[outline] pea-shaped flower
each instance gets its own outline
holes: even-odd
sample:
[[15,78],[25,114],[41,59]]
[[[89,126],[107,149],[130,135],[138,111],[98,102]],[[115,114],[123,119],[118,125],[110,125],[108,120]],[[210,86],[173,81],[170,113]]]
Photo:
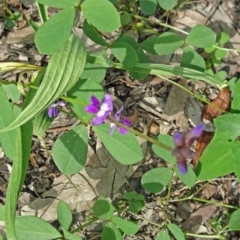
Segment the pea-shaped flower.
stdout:
[[194,141],[201,135],[203,131],[205,126],[204,124],[200,124],[188,132],[185,136],[181,133],[176,131],[173,138],[175,147],[172,153],[177,159],[177,165],[179,170],[182,174],[186,174],[187,172],[187,164],[186,159],[191,158],[192,158],[195,156],[195,152],[193,152],[190,148]]

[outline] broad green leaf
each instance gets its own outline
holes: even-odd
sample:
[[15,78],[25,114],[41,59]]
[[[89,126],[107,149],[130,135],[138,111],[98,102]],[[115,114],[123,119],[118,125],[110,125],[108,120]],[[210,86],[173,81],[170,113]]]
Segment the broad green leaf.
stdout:
[[16,213],[15,209],[16,209],[18,198],[19,193],[22,187],[26,174],[28,165],[30,149],[32,141],[32,125],[30,121],[19,128],[16,129],[17,135],[15,141],[15,147],[16,155],[13,160],[13,164],[12,169],[8,183],[6,198],[5,213],[5,223],[6,227],[7,239],[20,239],[16,237],[16,230],[14,226]]
[[5,217],[4,218],[5,212],[5,205],[4,207],[1,203],[0,206],[0,221],[4,221]]
[[[1,86],[0,87],[0,103],[1,101],[0,108],[0,113],[1,111],[0,118],[0,128],[2,129],[6,127],[14,121],[15,117],[13,111],[13,107],[11,103],[9,102],[5,92]],[[6,156],[12,160],[14,160],[15,159],[17,155],[17,151],[15,147],[16,143],[15,143],[17,138],[18,132],[16,129],[3,133],[0,134],[1,144],[2,149]]]
[[176,168],[176,173],[177,175],[183,183],[189,187],[193,187],[195,185],[196,181],[196,175],[192,168],[188,165],[187,168],[187,173],[183,175],[179,170],[180,169]]
[[136,234],[139,229],[138,225],[129,221],[123,219],[117,216],[113,216],[111,220],[114,224],[115,224],[126,234],[131,235]]
[[235,172],[238,178],[239,181],[240,179],[240,157],[239,159],[240,153],[240,142],[238,141],[234,141],[236,142],[232,142],[232,146],[231,146],[232,148],[231,149],[233,154],[235,158],[234,160]]
[[74,7],[78,6],[79,2],[79,0],[60,0],[62,1],[56,0],[37,0],[37,2],[38,2],[45,5],[52,7],[61,8],[65,8]]
[[18,101],[21,95],[16,85],[14,84],[3,84],[1,85],[6,94],[12,101],[13,102],[14,102]]
[[131,45],[133,49],[136,49],[134,50],[138,49],[138,43],[133,39],[135,38],[133,38],[128,35],[123,35],[117,39],[116,42],[125,42]]
[[219,41],[220,44],[224,44],[229,41],[230,37],[230,35],[229,34],[225,32],[221,32],[220,34]]
[[94,204],[92,208],[92,209],[94,213],[99,219],[104,220],[110,219],[113,215],[114,211],[114,208],[112,204],[107,200],[103,198],[99,198]]
[[103,240],[123,240],[123,239],[120,232],[117,227],[113,223],[109,222],[110,223],[107,223],[104,227],[101,235],[102,239]]
[[139,194],[135,191],[130,191],[132,192],[128,192],[124,193],[122,197],[125,199],[130,201],[131,200]]
[[[106,75],[107,68],[106,67],[102,67],[96,64],[94,64],[86,63],[84,70],[81,76],[81,79],[87,79],[91,79],[98,83],[101,83],[104,79]],[[90,81],[92,80],[88,80]]]
[[231,111],[234,112],[239,112],[240,110],[240,83],[239,79],[237,82],[237,78],[232,80],[232,82],[233,80],[235,84],[234,89],[234,95],[233,100],[231,104]]
[[240,209],[239,209],[234,212],[233,213],[230,218],[228,226],[230,230],[239,231],[240,229]]
[[113,43],[110,47],[112,53],[117,59],[120,62],[125,66],[129,68],[133,68],[138,62],[138,58],[136,53],[133,47],[129,44],[125,42],[121,42],[117,41],[118,42]]
[[[234,89],[236,85],[237,81],[238,83],[238,78],[236,77],[232,77],[227,83],[228,86],[230,91],[234,91]],[[234,112],[234,108],[237,107],[239,106],[237,105],[233,108],[234,107],[231,107]],[[233,103],[230,105],[233,106]],[[240,111],[240,108],[238,108],[239,109]],[[236,94],[235,92],[234,94]],[[234,99],[233,100],[234,102]]]
[[155,43],[158,38],[157,36],[151,36],[149,37],[139,45],[146,51],[152,54],[157,54],[156,50],[154,49]]
[[94,114],[90,114],[85,111],[85,107],[89,104],[90,104],[90,96],[93,95],[99,99],[101,101],[104,95],[104,92],[102,86],[98,83],[92,79],[88,79],[86,80],[82,80],[80,81],[69,91],[68,96],[75,99],[71,102],[72,108],[72,109],[77,116],[84,122],[90,121]]
[[64,235],[65,239],[70,240],[82,240],[82,238],[81,237],[77,235],[67,231],[63,228]]
[[161,8],[165,10],[169,10],[173,8],[177,3],[177,0],[158,0],[158,2]]
[[59,138],[58,138],[53,147],[52,154],[53,159],[55,163],[61,172],[65,174],[74,174],[79,172],[84,166],[86,162],[88,147],[88,136],[86,127],[82,125],[75,127],[63,135]]
[[204,72],[205,68],[206,70],[206,65],[205,61],[201,55],[200,55],[194,50],[190,47],[185,47],[184,50],[180,64],[181,68],[182,67],[193,69],[199,71]]
[[208,180],[222,176],[230,173],[235,171],[234,158],[231,148],[231,142],[229,142],[229,139],[227,135],[221,132],[217,129],[216,128],[215,134],[212,140],[203,153],[197,166],[196,171],[197,178],[200,180]]
[[156,11],[157,7],[157,0],[140,0],[140,8],[143,14],[147,15],[151,15]]
[[129,132],[125,135],[120,134],[116,128],[112,136],[109,135],[109,131],[110,129],[108,124],[103,124],[92,128],[96,133],[103,143],[106,148],[113,157],[119,162],[124,165],[131,165],[141,161],[143,158],[143,154],[139,144],[134,134]]
[[216,33],[214,32],[209,28],[203,25],[195,25],[197,26],[193,27],[189,33],[189,34],[186,39],[186,43],[195,47],[203,48],[208,47],[214,44],[216,40]]
[[167,230],[164,230],[160,232],[157,236],[155,240],[171,240],[171,239]]
[[83,30],[87,37],[91,39],[94,42],[98,44],[103,46],[107,46],[108,44],[102,37],[100,33],[96,30],[96,28],[88,23],[86,19],[83,24]]
[[229,113],[221,116],[215,119],[214,121],[216,128],[227,136],[227,139],[225,140],[229,140],[230,139],[234,141],[240,134],[240,114],[233,114]]
[[0,130],[0,132],[5,132],[13,129],[20,126],[35,117],[39,113],[48,107],[51,103],[55,101],[71,88],[75,84],[79,78],[83,70],[85,63],[86,57],[86,53],[84,45],[82,41],[77,37],[72,35],[69,39],[66,44],[53,54],[49,62],[45,75],[41,84],[36,94],[31,102],[13,122],[9,126],[5,128]]
[[145,200],[143,195],[139,194],[135,197],[134,198],[131,202],[130,200],[130,202],[128,210],[133,213],[137,213],[141,210],[144,210],[145,206]]
[[[152,146],[152,150],[153,150],[155,154],[167,162],[171,164],[175,164],[176,162],[176,157],[173,156],[171,151],[169,151],[158,146],[154,144]],[[171,148],[174,148],[173,137],[172,137],[168,135],[164,135],[160,134],[157,138],[158,141],[163,143]]]
[[16,230],[17,240],[36,239],[41,240],[47,240],[52,239],[61,238],[62,236],[51,224],[37,217],[33,216],[22,216],[16,218],[15,225]]
[[90,56],[88,53],[87,57],[87,61],[88,63],[95,64],[99,65],[99,67],[103,67],[108,68],[113,67],[113,63],[109,58],[107,55],[106,51],[103,50],[98,52],[93,54],[93,52]]
[[[139,48],[135,50],[136,53],[138,58],[138,62],[141,63],[147,63],[149,62],[146,56],[141,48]],[[130,70],[129,73],[132,78],[137,80],[141,80],[147,77],[148,75],[149,74],[134,71]]]
[[156,168],[150,170],[144,174],[141,180],[141,183],[144,189],[152,193],[157,193],[162,191],[166,186],[169,182],[172,176],[172,170],[167,168]]
[[67,41],[71,33],[71,30],[73,26],[75,15],[75,10],[72,6],[72,8],[68,8],[64,9],[57,13],[42,25],[40,27],[37,31],[34,38],[34,41],[39,52],[43,54],[51,54],[64,45]]
[[204,50],[206,53],[210,53],[216,50],[217,49],[213,46],[208,46],[210,47],[205,47]]
[[82,4],[82,9],[84,17],[94,26],[99,30],[105,32],[111,32],[115,30],[120,27],[121,23],[120,22],[120,18],[119,14],[114,6],[110,1],[106,0],[85,0]]
[[226,71],[220,70],[222,71],[218,71],[215,75],[215,78],[217,78],[221,81],[225,81],[227,77],[227,75],[228,75]]
[[68,230],[70,228],[72,221],[72,215],[71,211],[69,207],[65,202],[61,201],[60,200],[57,206],[57,217],[62,227],[66,230]]
[[170,32],[165,32],[158,37],[155,42],[154,49],[159,55],[168,55],[172,54],[172,53],[183,45],[183,41],[181,37],[178,35],[174,33]]
[[173,223],[167,225],[167,226],[171,233],[172,233],[176,240],[185,240],[185,238],[184,234],[180,228],[175,224],[171,224]]
[[220,49],[216,49],[215,54],[216,59],[222,60],[220,59],[224,58],[227,54],[227,51],[225,50]]
[[128,12],[124,12],[120,17],[122,27],[123,26],[129,24],[131,20],[131,16]]

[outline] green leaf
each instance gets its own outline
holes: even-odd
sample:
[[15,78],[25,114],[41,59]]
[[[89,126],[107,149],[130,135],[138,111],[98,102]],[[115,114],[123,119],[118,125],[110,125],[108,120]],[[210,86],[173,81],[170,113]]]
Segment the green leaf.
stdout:
[[69,39],[66,44],[53,54],[50,60],[47,68],[46,73],[40,86],[36,94],[31,102],[13,122],[6,128],[0,130],[0,132],[5,132],[13,129],[25,123],[35,117],[39,113],[48,107],[51,103],[55,101],[71,88],[75,84],[79,78],[83,70],[85,63],[86,57],[86,53],[84,45],[82,41],[76,36],[72,35]]
[[73,26],[75,15],[75,10],[72,6],[72,8],[68,8],[64,9],[57,13],[42,25],[41,26],[37,31],[34,38],[34,41],[39,52],[43,54],[51,54],[64,45],[67,41],[71,33],[71,30]]
[[86,80],[82,80],[80,81],[69,91],[68,96],[75,99],[71,102],[72,108],[72,109],[77,116],[84,122],[90,121],[90,120],[93,116],[93,114],[90,114],[85,111],[85,107],[90,103],[90,96],[93,95],[99,99],[101,101],[104,95],[104,92],[102,86],[98,83],[92,79],[88,79]]
[[199,71],[204,72],[205,68],[206,70],[206,65],[205,61],[201,55],[200,55],[194,50],[190,47],[185,47],[184,50],[181,61],[180,66],[183,67],[193,69]]
[[233,100],[231,104],[231,111],[235,112],[240,111],[240,83],[239,79],[237,82],[237,79],[234,79],[235,84],[234,89],[234,95]]
[[227,77],[227,75],[228,75],[226,71],[220,70],[222,71],[218,71],[215,75],[215,78],[217,78],[221,81],[225,81]]
[[147,15],[151,15],[156,11],[157,5],[157,0],[140,0],[140,8],[143,14]]
[[22,216],[16,218],[15,224],[17,239],[20,240],[32,239],[45,240],[60,238],[63,236],[49,223],[37,217],[33,216]]
[[69,207],[65,202],[61,201],[60,200],[57,206],[57,217],[62,227],[66,230],[68,230],[70,228],[72,221],[72,215],[71,211]]
[[[0,108],[0,113],[1,111],[0,118],[0,128],[2,129],[8,126],[10,123],[14,121],[15,117],[13,111],[13,107],[11,103],[9,102],[5,92],[1,86],[0,89],[0,103],[1,101]],[[17,138],[18,132],[15,128],[14,130],[3,133],[0,134],[1,144],[1,146],[6,156],[12,160],[16,159],[17,154],[17,150],[14,146],[17,144],[15,143]]]
[[111,32],[115,30],[120,27],[121,23],[120,22],[120,18],[119,14],[114,6],[110,1],[106,0],[97,0],[99,1],[93,0],[85,0],[82,4],[82,9],[84,17],[94,26],[99,30],[105,32]]
[[139,229],[138,225],[129,221],[123,219],[117,216],[113,216],[111,220],[112,220],[112,222],[118,226],[125,234],[132,235],[137,233]]
[[[141,80],[147,77],[148,75],[149,74],[134,71],[130,70],[129,73],[132,78],[137,80]],[[137,49],[135,51],[137,55],[138,59],[138,62],[141,63],[148,63],[148,60],[146,56],[141,48]]]
[[45,5],[52,7],[61,8],[65,8],[74,7],[78,6],[79,2],[79,0],[60,0],[62,1],[56,0],[37,0],[37,2],[38,2]]
[[178,35],[174,33],[170,32],[166,32],[162,34],[156,39],[154,47],[155,51],[160,55],[168,55],[172,54],[176,50],[183,45],[183,41],[181,37]]
[[85,20],[83,24],[83,30],[87,37],[91,39],[94,42],[102,46],[108,46],[108,43],[103,39],[101,35],[96,29],[96,28],[91,25],[86,21],[88,20]]
[[[228,86],[230,91],[234,91],[235,86],[236,86],[237,81],[238,83],[238,78],[236,77],[232,77],[227,83]],[[230,107],[234,110],[235,107]],[[233,103],[230,105],[233,106]],[[236,93],[237,92],[233,93],[236,94]],[[233,100],[234,102],[234,99]],[[239,109],[240,111],[240,108]]]
[[206,53],[210,53],[214,51],[215,50],[217,49],[213,46],[208,46],[210,47],[205,47],[204,50]]
[[233,213],[230,218],[228,226],[230,230],[239,231],[240,229],[240,209],[239,209],[234,212]]
[[172,233],[176,240],[185,240],[185,238],[184,234],[180,228],[175,224],[171,224],[173,223],[167,225],[167,226],[171,233]]
[[[167,162],[171,164],[175,164],[176,162],[176,156],[175,158],[172,154],[172,152],[168,151],[165,149],[161,148],[157,145],[153,144],[152,147],[153,152],[158,156]],[[158,141],[163,143],[171,148],[174,148],[173,137],[168,135],[164,135],[160,134],[157,138]]]
[[110,219],[113,215],[114,211],[114,208],[112,204],[107,200],[103,198],[99,198],[94,204],[92,209],[94,213],[99,219],[104,220]]
[[189,166],[187,166],[187,173],[183,175],[179,170],[180,169],[176,168],[176,173],[177,175],[183,183],[189,187],[193,187],[195,185],[196,181],[196,177],[195,173],[191,167]]
[[162,191],[169,182],[171,180],[172,174],[172,170],[171,170],[167,168],[156,168],[150,170],[144,174],[141,180],[141,183],[144,189],[152,193],[157,193]]
[[12,101],[13,102],[14,102],[18,101],[21,95],[16,85],[14,84],[3,84],[1,85],[6,94]]
[[146,51],[152,54],[157,54],[156,50],[154,48],[156,41],[159,38],[156,36],[151,36],[149,37],[139,45]]
[[67,231],[63,228],[64,235],[65,239],[70,240],[82,240],[82,238],[81,237],[77,235]]
[[117,41],[118,42],[113,43],[110,47],[112,53],[117,59],[120,62],[125,66],[129,68],[133,68],[138,62],[138,58],[136,53],[133,47],[129,44],[125,42],[121,42]]
[[54,118],[50,118],[48,115],[48,109],[45,110],[37,115],[34,119],[33,122],[33,131],[34,135],[39,136],[37,137],[42,137],[51,124],[53,122]]
[[131,20],[131,16],[128,12],[124,12],[120,17],[122,27],[123,26],[129,24]]
[[239,180],[240,178],[240,160],[239,156],[240,152],[240,142],[238,141],[236,141],[232,143],[232,147],[231,149],[233,154],[235,158],[234,160],[235,172]]
[[157,236],[155,240],[171,240],[171,239],[167,230],[164,230],[160,232]]
[[14,147],[17,154],[14,156],[12,169],[8,183],[6,198],[5,211],[5,223],[6,227],[7,239],[16,239],[16,230],[14,226],[16,214],[15,210],[17,205],[18,197],[20,191],[22,187],[26,174],[28,165],[30,149],[32,141],[32,125],[30,121],[28,123],[16,129],[17,134]]
[[74,174],[79,172],[84,166],[86,162],[88,147],[88,136],[86,127],[82,125],[75,127],[63,135],[59,138],[58,138],[53,147],[52,154],[53,159],[55,163],[61,172],[65,174]]
[[139,194],[135,197],[133,198],[135,199],[130,202],[128,210],[133,213],[138,213],[139,211],[144,209],[145,207],[145,200],[143,195]]
[[196,26],[192,28],[189,34],[186,39],[186,43],[193,46],[197,47],[202,48],[208,47],[214,44],[216,40],[216,33],[214,32],[209,28],[205,26],[201,25],[196,25]]
[[226,140],[230,139],[234,141],[240,134],[240,123],[239,125],[240,119],[240,115],[238,114],[230,114],[230,113],[221,116],[215,119],[214,122],[217,129],[226,135],[227,135],[228,139]]
[[221,32],[220,35],[219,39],[219,43],[222,45],[228,42],[230,38],[230,35],[229,34],[225,32]]
[[229,142],[229,139],[227,135],[221,132],[217,129],[216,130],[214,136],[212,140],[203,153],[197,166],[196,171],[197,178],[200,180],[209,180],[215,178],[234,172],[235,168],[234,163],[234,157],[232,153],[231,146],[231,142]]
[[124,197],[122,198],[130,201],[131,200],[139,194],[135,191],[132,191],[124,193],[122,197]]
[[109,131],[110,129],[108,124],[103,124],[92,128],[96,133],[103,143],[106,148],[113,157],[119,162],[124,165],[131,165],[141,161],[143,158],[143,154],[139,144],[134,134],[130,132],[125,135],[120,134],[116,129],[112,135],[112,136],[109,135]]
[[113,223],[109,222],[110,223],[107,223],[104,227],[101,235],[102,239],[103,240],[123,240],[123,239],[119,230],[118,229]]
[[227,51],[225,50],[220,49],[216,49],[215,54],[216,59],[222,60],[220,59],[224,58],[227,54]]
[[158,2],[161,8],[167,11],[168,10],[172,9],[177,3],[177,0],[158,0]]
[[81,79],[89,79],[90,83],[91,82],[90,78],[91,79],[98,83],[101,83],[104,79],[106,75],[107,68],[106,67],[102,67],[96,64],[94,64],[86,63],[84,70],[81,76]]
[[138,48],[138,43],[133,39],[135,38],[133,38],[128,35],[123,35],[117,39],[116,42],[125,42],[131,45],[133,49],[137,50]]

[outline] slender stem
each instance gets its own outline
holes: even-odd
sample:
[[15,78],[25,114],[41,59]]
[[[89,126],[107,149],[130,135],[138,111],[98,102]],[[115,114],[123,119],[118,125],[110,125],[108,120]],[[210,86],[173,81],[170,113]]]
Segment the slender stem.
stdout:
[[83,229],[93,223],[99,220],[97,217],[94,217],[94,218],[88,221],[82,225],[71,231],[69,232],[74,233]]
[[186,233],[187,236],[190,236],[198,238],[213,239],[215,238],[223,240],[225,239],[223,236],[219,235],[206,235],[196,234],[190,233]]
[[240,52],[240,49],[230,49],[222,47],[215,45],[213,45],[214,48],[227,51],[232,52]]
[[171,193],[172,185],[175,171],[175,164],[174,167],[171,178],[168,190],[167,198],[167,202],[169,202]]

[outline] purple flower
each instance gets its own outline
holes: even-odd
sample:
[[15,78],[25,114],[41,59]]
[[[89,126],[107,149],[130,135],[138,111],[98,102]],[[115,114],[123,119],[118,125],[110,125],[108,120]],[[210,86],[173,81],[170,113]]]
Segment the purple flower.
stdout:
[[[123,105],[115,114],[114,116],[116,120],[125,125],[130,127],[131,125],[131,121],[129,121],[129,120],[125,118],[121,118],[121,113],[123,110],[123,108],[124,110]],[[114,123],[110,123],[110,135],[112,135],[116,126],[116,124]],[[128,132],[128,130],[122,127],[118,127],[119,132],[122,134],[127,134]]]
[[48,107],[48,115],[50,118],[55,117],[57,117],[59,113],[58,109],[57,108],[57,107],[61,107],[65,106],[65,103],[63,101],[59,101],[59,102],[52,104]]
[[200,136],[203,131],[205,126],[204,124],[201,124],[197,126],[190,131],[184,136],[179,132],[175,132],[173,139],[174,141],[175,148],[172,153],[177,159],[177,163],[179,171],[183,174],[186,174],[187,172],[187,164],[186,159],[189,158],[193,158],[195,154],[190,148],[194,141]]
[[113,104],[111,96],[109,94],[105,94],[103,99],[101,103],[96,97],[92,95],[90,98],[91,102],[85,109],[86,112],[90,113],[95,114],[95,116],[92,120],[92,124],[95,126],[100,124],[103,123],[112,111],[113,109]]

